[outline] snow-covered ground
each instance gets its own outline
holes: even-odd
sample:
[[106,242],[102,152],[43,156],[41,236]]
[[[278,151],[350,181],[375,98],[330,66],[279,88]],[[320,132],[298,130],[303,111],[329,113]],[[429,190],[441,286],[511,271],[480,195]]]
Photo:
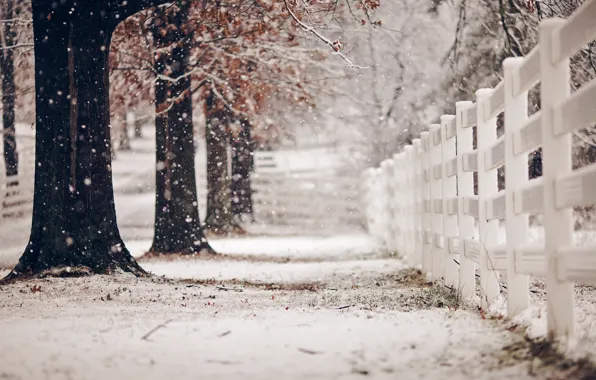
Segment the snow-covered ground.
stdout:
[[[551,366],[536,358],[535,348],[520,333],[508,331],[506,323],[484,320],[473,305],[456,310],[425,284],[408,282],[398,275],[406,269],[402,260],[384,254],[377,241],[361,232],[305,234],[291,228],[273,229],[251,226],[249,236],[210,239],[212,246],[223,255],[218,259],[195,258],[171,260],[141,259],[141,264],[157,276],[149,279],[137,279],[127,275],[61,279],[38,279],[0,287],[0,379],[161,379],[165,378],[252,379],[306,379],[399,378],[414,379],[581,378],[576,364],[567,369],[558,366],[560,357]],[[133,152],[120,152],[114,166],[117,214],[124,241],[134,257],[141,257],[151,245],[153,218],[153,170],[150,141],[133,140]],[[25,219],[0,227],[0,277],[14,265],[27,242],[30,222]],[[590,289],[582,286],[579,302],[585,339],[576,354],[584,354],[596,345],[595,312]],[[531,325],[531,331],[541,333],[543,293],[538,284],[534,294],[535,306],[519,323]]]
[[[128,275],[60,279],[56,278],[40,279],[0,287],[0,379],[161,379],[165,378],[254,379],[355,379],[367,376],[377,379],[411,378],[478,379],[582,378],[578,373],[546,364],[530,353],[532,346],[519,333],[506,331],[504,323],[484,320],[474,307],[454,309],[430,288],[400,276],[406,265],[401,260],[379,255],[378,243],[364,235],[354,234],[349,236],[270,238],[252,237],[230,240],[217,240],[216,247],[230,256],[218,260],[198,259],[164,261],[141,259],[142,265],[159,276],[149,279],[138,279]],[[278,261],[281,256],[292,260],[286,263]],[[254,256],[254,261],[234,257]],[[571,365],[571,371],[578,371],[579,366]],[[148,241],[139,241],[140,248]]]
[[209,285],[154,279],[138,279],[128,276],[34,280],[0,288],[0,379],[161,379],[165,378],[254,379],[278,378],[287,379],[356,379],[365,376],[382,379],[432,379],[563,378],[564,372],[535,362],[521,336],[503,329],[500,325],[482,319],[479,314],[468,310],[449,310],[424,304],[430,290],[401,283],[394,276],[401,263],[397,258],[378,270],[362,267],[355,270],[350,262],[343,261],[338,266],[301,279],[321,281],[318,290],[285,289],[269,290],[247,286],[227,285],[228,291]]
[[191,261],[157,262],[142,262],[144,268],[155,274],[175,278],[183,279],[187,278],[210,279],[221,281],[238,279],[253,282],[290,283],[299,283],[318,282],[329,276],[339,276],[365,272],[373,274],[388,273],[404,268],[403,263],[395,260],[332,261],[307,263],[260,263],[240,261],[208,261],[198,262]]

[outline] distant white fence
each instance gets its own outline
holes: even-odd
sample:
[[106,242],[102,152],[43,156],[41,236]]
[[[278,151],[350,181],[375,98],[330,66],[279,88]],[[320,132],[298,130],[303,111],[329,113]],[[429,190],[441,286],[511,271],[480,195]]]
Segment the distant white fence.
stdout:
[[253,204],[255,220],[262,224],[278,226],[288,226],[293,228],[319,231],[324,230],[352,229],[364,227],[361,197],[361,179],[357,176],[340,174],[342,168],[340,159],[331,149],[321,147],[313,149],[262,151],[255,152],[255,171],[251,177],[251,188],[253,192]]
[[[3,152],[0,148],[0,225],[10,222],[16,218],[31,218],[33,200],[35,149],[34,135],[28,134],[18,134],[17,139],[17,149],[19,157],[18,175],[9,177],[7,175],[4,160]],[[11,186],[8,185],[13,183],[17,185]],[[2,133],[0,133],[0,141],[2,138]]]
[[325,229],[334,230],[358,227],[364,227],[360,196],[361,192],[360,177],[352,177],[340,176],[334,173],[289,173],[256,173],[252,176],[251,183],[255,217],[258,222],[278,226],[292,226],[298,228],[311,228],[317,230]]
[[[466,297],[475,297],[477,289],[475,271],[479,271],[481,304],[486,310],[500,293],[499,272],[506,273],[508,317],[515,316],[529,307],[529,276],[545,276],[546,280],[548,330],[550,338],[572,336],[574,329],[574,282],[596,283],[596,246],[574,246],[572,207],[596,204],[596,164],[572,171],[571,153],[573,132],[596,122],[596,79],[570,94],[569,58],[596,37],[596,0],[588,0],[568,20],[552,19],[540,23],[540,43],[526,58],[507,58],[503,64],[504,80],[493,89],[481,89],[476,92],[476,102],[457,102],[455,115],[442,115],[440,124],[433,125],[401,153],[383,162],[380,168],[368,170],[365,175],[368,229],[384,240],[389,248],[406,254],[411,265],[418,265],[435,280],[444,279],[446,285],[460,288]],[[544,243],[530,243],[528,237],[528,214],[544,214]],[[538,147],[543,149],[543,177],[528,180],[527,154]],[[528,91],[539,82],[541,86],[541,110],[529,118],[527,112]],[[498,191],[496,169],[506,166],[506,190]],[[502,111],[505,118],[505,134],[497,140],[496,117]],[[498,243],[498,220],[504,220],[506,227],[506,244]],[[477,126],[477,149],[473,150],[472,126]],[[478,174],[478,194],[474,195],[473,172]]]
[[254,151],[255,171],[259,173],[303,172],[310,171],[332,170],[341,167],[343,164],[339,154],[338,155],[333,148],[323,146],[300,149],[284,149],[269,151]]

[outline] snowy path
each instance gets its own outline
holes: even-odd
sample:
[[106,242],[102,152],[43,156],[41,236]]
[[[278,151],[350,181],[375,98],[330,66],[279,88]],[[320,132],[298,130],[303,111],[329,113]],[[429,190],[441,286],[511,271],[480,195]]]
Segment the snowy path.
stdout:
[[[432,289],[405,282],[397,273],[405,267],[400,260],[379,255],[374,242],[362,235],[331,237],[299,237],[270,239],[250,238],[217,241],[218,249],[230,255],[249,255],[273,259],[281,257],[294,258],[292,262],[219,260],[142,261],[143,265],[157,274],[186,280],[138,279],[128,276],[36,280],[0,287],[0,379],[196,379],[359,379],[365,377],[377,379],[478,379],[581,378],[536,363],[521,336],[504,330],[502,324],[485,321],[473,310],[437,308]],[[227,283],[227,287],[243,291],[221,291],[213,283]],[[267,288],[254,283],[267,283]],[[31,290],[35,284],[41,291]]]
[[[282,300],[265,309],[239,304],[234,313],[215,314],[221,307],[203,307],[210,312],[191,313],[178,311],[176,306],[167,311],[149,313],[141,308],[102,305],[82,313],[64,309],[59,318],[15,316],[5,323],[7,329],[0,344],[3,354],[0,375],[7,378],[48,379],[162,379],[232,379],[236,378],[257,379],[352,379],[369,375],[373,378],[403,379],[430,378],[458,379],[465,378],[500,378],[506,375],[517,375],[523,369],[518,366],[498,369],[482,377],[477,377],[498,364],[498,359],[489,356],[492,350],[499,349],[508,342],[499,331],[489,330],[475,318],[464,314],[448,315],[444,312],[428,311],[405,313],[344,312],[329,310],[308,310]],[[154,327],[174,319],[147,338],[143,339]],[[291,304],[291,310],[285,310],[284,304]]]

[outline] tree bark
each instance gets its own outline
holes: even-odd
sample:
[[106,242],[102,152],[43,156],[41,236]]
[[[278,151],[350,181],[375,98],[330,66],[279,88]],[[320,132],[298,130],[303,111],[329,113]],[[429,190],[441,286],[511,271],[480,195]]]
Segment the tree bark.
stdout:
[[[156,11],[154,33],[153,38],[161,52],[156,61],[158,73],[163,75],[168,67],[170,71],[169,77],[177,80],[171,81],[158,78],[155,86],[156,100],[156,206],[154,237],[151,252],[162,254],[180,253],[185,254],[197,253],[203,250],[214,253],[205,237],[200,224],[195,169],[195,154],[192,115],[191,79],[188,75],[190,54],[189,37],[184,25],[188,23],[188,9],[191,3],[183,3],[179,9],[172,9],[165,14],[164,10]],[[172,26],[165,35],[160,33],[160,26],[165,22]],[[162,52],[169,47],[169,53]]]
[[205,102],[206,112],[206,134],[207,172],[207,183],[208,187],[207,204],[207,212],[205,222],[207,228],[215,233],[225,233],[230,232],[238,227],[234,221],[231,207],[230,184],[230,177],[228,171],[228,142],[229,140],[227,128],[228,119],[226,111],[212,90],[209,90]]
[[87,267],[94,273],[111,273],[125,271],[140,275],[146,274],[128,252],[120,236],[116,220],[111,169],[111,142],[109,132],[109,108],[108,57],[112,32],[120,21],[132,13],[159,2],[136,0],[73,1],[32,0],[35,62],[36,114],[36,160],[32,228],[29,242],[24,253],[8,279],[31,274],[55,267]]
[[[14,46],[16,41],[16,33],[15,28],[12,22],[3,22],[2,46],[6,48],[0,52],[0,70],[2,74],[2,99],[3,113],[2,117],[3,131],[3,147],[6,175],[10,177],[18,175],[18,158],[15,129],[15,109],[14,111],[16,89],[14,79],[14,49],[6,47]],[[2,15],[5,20],[9,20],[14,18],[14,0],[4,0]],[[6,185],[15,185],[19,183],[15,181]]]
[[232,164],[231,162],[232,178],[231,182],[232,210],[233,214],[241,219],[243,214],[249,214],[254,221],[250,176],[254,165],[253,153],[254,147],[251,131],[251,125],[245,118],[241,123],[241,128],[239,134],[231,139],[232,155]]
[[134,125],[134,137],[137,138],[141,138],[143,137],[142,128],[142,122],[135,114]]

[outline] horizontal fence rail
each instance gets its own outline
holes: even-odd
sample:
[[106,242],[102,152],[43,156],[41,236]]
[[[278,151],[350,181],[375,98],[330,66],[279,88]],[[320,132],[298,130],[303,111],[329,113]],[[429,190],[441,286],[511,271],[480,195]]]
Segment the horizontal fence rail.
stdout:
[[[596,79],[571,94],[569,58],[596,37],[596,0],[587,0],[568,20],[554,19],[541,21],[539,45],[523,58],[508,58],[503,62],[504,79],[493,89],[477,90],[475,102],[456,102],[454,115],[442,115],[440,124],[433,124],[400,153],[365,172],[363,181],[366,218],[370,233],[385,241],[388,248],[403,254],[411,265],[419,267],[428,278],[459,289],[468,298],[479,296],[481,307],[488,310],[501,294],[501,274],[505,274],[507,286],[507,313],[510,318],[526,310],[530,305],[529,276],[546,277],[548,333],[550,339],[572,337],[575,327],[573,282],[596,284],[596,246],[574,246],[572,207],[596,205],[596,164],[572,170],[572,133],[596,123]],[[528,153],[542,147],[543,173],[542,178],[528,179]],[[544,241],[538,243],[529,241],[529,214],[543,214]],[[528,116],[528,91],[540,83],[541,111]],[[496,170],[505,166],[505,190],[498,191]],[[497,115],[504,114],[505,133],[497,139]],[[506,241],[499,242],[499,220],[504,222]],[[474,172],[477,176],[477,193],[474,188]],[[477,129],[474,142],[473,126]]]

